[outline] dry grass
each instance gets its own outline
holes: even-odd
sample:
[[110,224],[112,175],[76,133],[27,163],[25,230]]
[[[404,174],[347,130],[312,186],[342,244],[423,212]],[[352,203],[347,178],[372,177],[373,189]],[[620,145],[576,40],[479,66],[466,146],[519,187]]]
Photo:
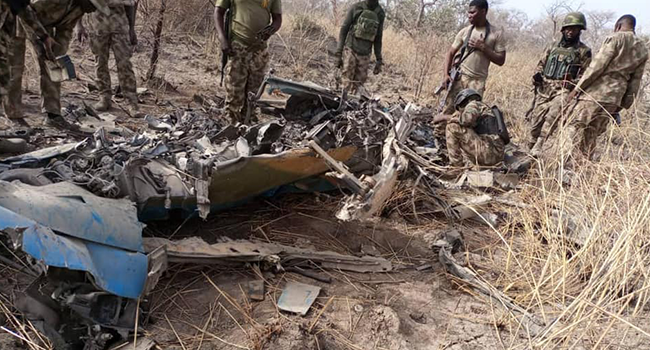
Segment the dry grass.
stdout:
[[[624,126],[611,129],[599,142],[599,159],[577,169],[570,187],[561,185],[551,165],[560,158],[553,154],[546,155],[544,164],[538,164],[527,180],[528,184],[518,195],[518,206],[504,206],[499,209],[507,213],[510,220],[489,234],[498,236],[501,244],[484,251],[493,277],[488,281],[546,323],[547,327],[537,334],[531,334],[513,318],[506,325],[510,337],[504,337],[501,349],[531,348],[542,349],[575,348],[640,348],[650,343],[650,325],[648,317],[650,246],[650,135],[647,131],[649,117],[646,105],[638,104],[636,109],[623,114]],[[441,61],[448,44],[448,36],[425,33],[414,38],[389,27],[385,32],[384,52],[387,73],[371,80],[371,89],[379,93],[396,88],[406,100],[434,103],[436,99],[431,94],[439,82]],[[309,17],[311,21],[325,30],[314,36],[303,28],[311,25],[303,19],[290,16],[273,45],[284,49],[275,54],[276,64],[289,79],[331,79],[323,53],[330,43],[328,35],[337,38],[338,30],[329,17]],[[516,142],[522,144],[526,126],[523,116],[530,103],[529,77],[542,49],[536,47],[510,53],[505,68],[492,68],[486,98],[506,112]],[[166,35],[199,36],[206,52],[214,53],[218,50],[210,26],[211,5],[206,1],[172,2]],[[224,304],[238,311],[236,318],[252,326],[256,333],[246,339],[251,348],[257,348],[274,330],[257,327],[246,306],[237,303],[231,296],[219,291]],[[193,341],[208,339],[224,342],[219,336],[207,332],[206,328],[213,318],[226,317],[222,303],[217,300],[207,314],[205,322],[193,336]],[[149,19],[154,18],[156,1],[141,0]],[[170,307],[175,294],[164,300],[162,306]],[[207,277],[197,274],[193,283],[183,282],[184,287]],[[503,314],[495,310],[495,319],[502,321]],[[150,24],[146,19],[140,25],[145,31]],[[340,344],[355,349],[342,337]],[[190,336],[178,341],[189,345]],[[11,316],[4,304],[0,304],[4,313]],[[40,348],[29,341],[30,348]],[[281,322],[288,322],[279,315]]]

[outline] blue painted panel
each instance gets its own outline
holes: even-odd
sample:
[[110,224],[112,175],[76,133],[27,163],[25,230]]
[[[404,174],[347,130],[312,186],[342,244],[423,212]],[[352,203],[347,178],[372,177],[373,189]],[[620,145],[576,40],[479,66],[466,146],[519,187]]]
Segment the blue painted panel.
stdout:
[[116,295],[128,298],[138,298],[142,292],[146,281],[148,265],[147,256],[142,253],[128,251],[71,237],[56,234],[50,229],[40,225],[32,220],[0,206],[0,230],[10,228],[23,230],[22,235],[22,248],[27,254],[49,266],[59,267],[88,272],[93,276],[97,285],[106,291]]
[[0,180],[0,205],[58,233],[88,241],[136,252],[143,252],[142,243],[142,236],[143,224],[137,220],[137,211],[133,203],[125,199],[119,200],[101,198],[75,185],[65,182],[44,186],[35,187],[19,183],[11,183]]

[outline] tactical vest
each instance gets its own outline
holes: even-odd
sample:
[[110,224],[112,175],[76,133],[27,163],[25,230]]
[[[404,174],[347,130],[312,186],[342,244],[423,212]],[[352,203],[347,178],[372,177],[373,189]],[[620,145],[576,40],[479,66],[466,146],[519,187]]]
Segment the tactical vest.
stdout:
[[364,9],[360,14],[357,19],[354,28],[354,34],[355,38],[372,42],[374,42],[376,36],[379,29],[379,16],[374,10]]
[[552,80],[572,80],[576,79],[579,73],[580,65],[580,57],[578,48],[574,47],[565,47],[557,46],[552,49],[548,57],[543,73],[546,78]]
[[503,114],[495,105],[491,109],[494,115],[485,115],[481,116],[477,122],[477,124],[474,130],[478,135],[498,135],[504,142],[504,144],[508,144],[510,141],[510,136],[504,119]]

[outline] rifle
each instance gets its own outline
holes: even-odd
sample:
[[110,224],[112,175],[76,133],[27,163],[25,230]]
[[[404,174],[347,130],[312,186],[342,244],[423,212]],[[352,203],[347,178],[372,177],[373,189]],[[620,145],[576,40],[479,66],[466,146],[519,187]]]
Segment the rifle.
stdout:
[[[224,20],[224,25],[225,35],[228,41],[230,40],[231,28],[232,16],[232,12],[230,8],[228,8],[225,13]],[[224,73],[229,59],[229,56],[222,49],[221,66],[221,77],[220,86],[223,86],[224,77]]]
[[[455,58],[449,73],[451,79],[447,84],[443,83],[436,89],[435,94],[438,95],[442,90],[446,90],[445,94],[441,101],[438,109],[438,113],[442,113],[444,111],[448,97],[456,81],[460,79],[461,73],[461,65],[474,51],[473,47],[468,50],[469,39],[470,40],[474,27],[472,26],[469,31],[464,41],[463,45],[459,54]],[[486,34],[486,39],[489,32],[489,24]],[[465,54],[467,50],[467,56]]]
[[454,64],[451,69],[449,74],[451,79],[449,83],[445,84],[442,84],[436,89],[435,94],[438,95],[444,88],[445,93],[442,99],[441,99],[439,107],[437,112],[442,113],[445,108],[447,100],[455,82],[460,78],[461,73],[460,62],[458,65]]

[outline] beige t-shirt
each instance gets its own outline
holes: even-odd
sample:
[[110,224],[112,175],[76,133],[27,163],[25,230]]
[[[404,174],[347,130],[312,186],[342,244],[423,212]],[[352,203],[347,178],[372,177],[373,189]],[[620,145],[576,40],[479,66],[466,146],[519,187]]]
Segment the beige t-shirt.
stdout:
[[[461,65],[462,74],[474,79],[487,79],[490,61],[483,52],[478,51],[474,51]],[[506,51],[505,44],[501,29],[491,25],[489,34],[486,40],[486,46],[490,48],[497,53]],[[452,46],[459,52],[472,26],[467,26],[456,35],[454,42]],[[486,27],[476,27],[472,32],[471,37],[477,39],[485,39]]]
[[281,0],[217,0],[216,6],[226,9],[233,8],[232,39],[248,46],[260,43],[256,37],[258,32],[271,23],[271,14],[282,14],[282,8]]

